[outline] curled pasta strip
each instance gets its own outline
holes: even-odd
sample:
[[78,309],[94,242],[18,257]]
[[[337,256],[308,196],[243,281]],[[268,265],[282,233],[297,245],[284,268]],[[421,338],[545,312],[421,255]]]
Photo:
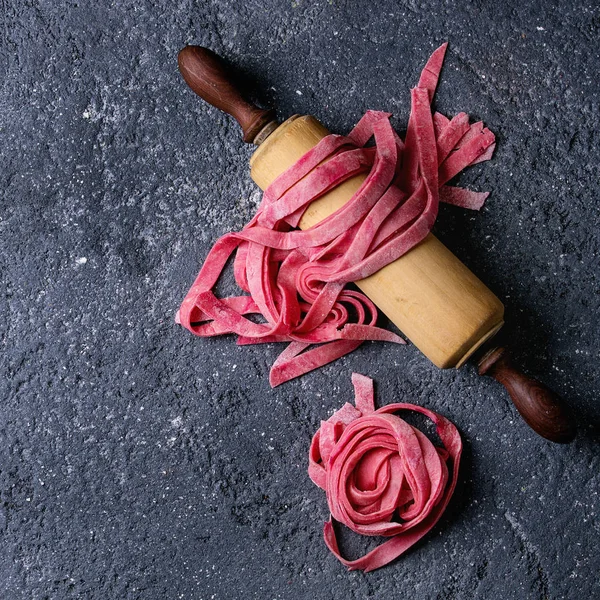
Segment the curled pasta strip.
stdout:
[[[391,404],[375,410],[372,379],[353,373],[352,379],[355,390],[355,406],[347,403],[330,418],[322,422],[311,443],[308,473],[314,483],[326,492],[331,518],[324,526],[324,539],[331,552],[351,570],[369,571],[382,567],[402,554],[432,529],[446,508],[456,486],[462,446],[461,438],[455,426],[443,416],[419,406],[406,403]],[[391,538],[357,560],[349,560],[341,556],[332,520],[338,521],[358,534]],[[438,448],[421,432],[395,413],[418,412],[432,420],[443,446]]]

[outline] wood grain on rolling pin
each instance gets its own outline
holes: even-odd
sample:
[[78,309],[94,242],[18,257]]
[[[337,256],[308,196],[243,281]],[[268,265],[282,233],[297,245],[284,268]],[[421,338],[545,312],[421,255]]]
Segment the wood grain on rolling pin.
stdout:
[[[439,368],[460,367],[477,348],[499,330],[503,323],[504,307],[498,298],[433,235],[429,234],[426,239],[405,255],[366,279],[355,283],[407,337]],[[329,133],[317,120],[309,116],[294,116],[284,123],[255,151],[250,162],[252,179],[264,190],[276,178]],[[361,185],[367,175],[359,174],[338,186],[311,204],[300,222],[300,228],[305,229],[318,223],[343,205]]]

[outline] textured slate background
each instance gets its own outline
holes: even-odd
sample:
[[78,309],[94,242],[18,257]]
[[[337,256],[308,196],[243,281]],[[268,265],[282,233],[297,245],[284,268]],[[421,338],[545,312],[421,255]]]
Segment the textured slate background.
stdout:
[[[598,404],[599,221],[598,44],[600,14],[592,1],[548,2],[529,9],[526,2],[396,2],[290,1],[204,2],[153,0],[133,2],[2,0],[0,60],[0,340],[0,595],[3,599],[356,598],[399,596],[439,599],[600,598]],[[461,183],[494,192],[479,215],[443,208],[436,233],[506,302],[508,333],[522,362],[568,399],[576,410],[581,433],[574,444],[562,448],[539,439],[521,421],[497,384],[478,377],[471,365],[459,371],[438,371],[413,347],[367,344],[349,357],[272,391],[266,374],[280,347],[237,348],[232,339],[198,340],[173,324],[173,315],[214,239],[249,219],[260,197],[247,172],[250,153],[230,120],[197,99],[186,87],[176,68],[176,53],[186,43],[202,43],[229,57],[284,118],[296,112],[315,115],[333,131],[347,132],[367,108],[393,111],[399,130],[406,126],[410,89],[430,52],[445,39],[451,43],[436,102],[446,115],[465,110],[491,127],[500,139],[494,160],[460,176]],[[462,431],[466,446],[459,490],[448,512],[436,530],[395,564],[372,574],[349,573],[328,553],[320,536],[327,502],[305,473],[309,439],[321,420],[351,397],[351,371],[375,377],[380,403],[411,399],[450,416]],[[365,544],[349,539],[346,548],[355,555]]]

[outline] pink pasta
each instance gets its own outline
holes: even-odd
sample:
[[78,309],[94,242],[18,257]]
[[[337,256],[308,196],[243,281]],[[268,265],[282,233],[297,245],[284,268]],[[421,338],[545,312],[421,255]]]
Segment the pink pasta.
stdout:
[[[382,567],[398,557],[429,532],[439,519],[449,502],[456,485],[462,446],[461,438],[455,426],[443,416],[422,407],[405,403],[391,404],[375,410],[374,405],[373,380],[365,376],[352,374],[355,391],[355,406],[347,403],[322,425],[313,438],[310,449],[308,473],[314,483],[326,492],[331,518],[324,526],[324,539],[331,552],[351,570],[359,569],[367,572]],[[332,521],[334,519],[359,534],[390,538],[357,560],[348,560],[341,555]],[[434,423],[443,447],[436,447],[421,431],[405,422],[397,413],[411,411],[425,415]]]
[[[405,343],[398,335],[376,326],[377,308],[364,294],[345,288],[348,283],[363,279],[402,256],[427,236],[437,217],[439,200],[465,208],[480,209],[487,194],[444,185],[467,166],[490,158],[495,144],[494,135],[480,123],[470,125],[464,112],[451,119],[430,110],[446,48],[446,43],[434,52],[421,75],[419,86],[411,90],[411,113],[405,140],[401,140],[390,124],[388,113],[368,111],[348,136],[328,135],[267,188],[255,217],[240,231],[226,234],[214,244],[175,319],[194,334],[203,337],[236,333],[239,344],[286,342],[290,344],[275,362],[269,375],[272,387],[328,363],[354,350],[365,340]],[[304,212],[314,199],[358,173],[367,174],[363,184],[344,206],[318,224],[303,231],[296,228]],[[230,257],[235,254],[234,275],[243,295],[219,299],[213,290]],[[374,146],[365,146],[374,137]]]

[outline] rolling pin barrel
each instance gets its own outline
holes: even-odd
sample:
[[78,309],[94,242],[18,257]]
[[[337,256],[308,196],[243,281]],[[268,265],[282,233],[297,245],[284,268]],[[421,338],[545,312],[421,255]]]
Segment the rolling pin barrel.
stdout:
[[[440,368],[459,367],[472,355],[492,339],[503,325],[504,307],[497,297],[433,235],[429,234],[427,238],[397,260],[356,284],[429,359]],[[273,112],[259,109],[243,99],[223,62],[210,50],[190,45],[181,51],[178,59],[181,72],[189,86],[205,100],[228,113],[238,120],[244,133],[244,140],[259,145],[250,161],[252,178],[263,190],[330,132],[311,116],[294,116],[279,126],[273,119]],[[510,362],[506,350],[491,345],[479,362],[479,372],[493,377],[504,385],[526,422],[538,433],[549,440],[561,443],[572,441],[575,433],[568,410],[551,390],[517,370]],[[305,212],[299,226],[304,229],[313,226],[333,213],[352,197],[367,176],[361,173],[342,183],[312,203]]]
[[[402,257],[356,284],[399,329],[439,368],[459,367],[484,342],[495,334],[503,324],[504,307],[497,297],[433,235],[429,234],[426,239]],[[250,161],[252,179],[264,190],[268,185],[329,133],[317,120],[309,116],[289,118],[255,151]],[[357,175],[323,195],[309,206],[300,223],[302,230],[315,225],[341,207],[359,188],[367,175]]]

